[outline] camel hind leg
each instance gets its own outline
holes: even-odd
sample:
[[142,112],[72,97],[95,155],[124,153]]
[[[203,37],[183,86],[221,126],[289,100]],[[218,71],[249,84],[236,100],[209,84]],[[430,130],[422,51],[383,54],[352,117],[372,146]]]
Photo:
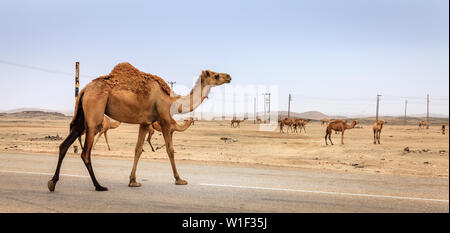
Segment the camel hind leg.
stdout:
[[108,189],[100,185],[96,178],[92,167],[91,158],[91,152],[93,147],[95,136],[98,131],[98,129],[102,127],[103,120],[108,98],[108,94],[104,92],[99,91],[96,86],[90,86],[88,85],[85,90],[82,103],[84,115],[84,124],[86,128],[86,133],[84,147],[82,152],[81,157],[89,173],[94,186],[96,191],[107,191]]
[[48,188],[52,193],[55,189],[56,183],[58,182],[59,178],[60,169],[62,164],[62,162],[69,148],[78,137],[78,140],[82,133],[83,129],[82,129],[78,127],[80,126],[73,128],[69,134],[64,141],[60,144],[59,149],[59,156],[56,170],[54,175],[52,179],[48,181]]
[[330,130],[326,129],[326,133],[325,138],[326,145],[328,145],[327,142],[327,136],[329,140],[332,146],[333,145],[334,145],[331,139],[331,134],[332,130]]
[[89,173],[94,186],[95,186],[96,191],[105,191],[109,190],[107,188],[100,185],[96,178],[92,167],[91,158],[91,153],[95,136],[95,127],[89,127],[86,131],[85,145],[82,152],[81,157]]
[[52,192],[54,192],[56,184],[59,179],[59,175],[62,162],[69,148],[77,138],[80,140],[80,146],[82,146],[80,137],[83,133],[85,129],[84,123],[85,119],[83,109],[81,102],[82,98],[85,92],[82,90],[77,100],[76,107],[75,106],[76,112],[74,118],[70,124],[70,132],[64,141],[60,144],[59,149],[59,156],[57,165],[54,176],[48,182],[48,189]]

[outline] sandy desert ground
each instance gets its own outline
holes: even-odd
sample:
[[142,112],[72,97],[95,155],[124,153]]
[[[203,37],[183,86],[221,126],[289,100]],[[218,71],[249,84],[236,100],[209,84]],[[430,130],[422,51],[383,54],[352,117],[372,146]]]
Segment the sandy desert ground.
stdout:
[[[440,131],[440,125],[432,125],[428,130],[420,129],[415,125],[385,125],[381,138],[381,145],[373,145],[373,133],[370,125],[364,123],[361,128],[357,128],[346,131],[343,145],[340,144],[340,135],[333,133],[332,138],[335,146],[326,146],[324,140],[325,127],[318,122],[312,122],[306,126],[307,133],[290,133],[280,134],[278,129],[271,132],[258,131],[259,126],[251,121],[242,123],[240,128],[231,128],[229,121],[198,121],[185,132],[175,132],[174,139],[176,160],[200,161],[210,163],[224,163],[243,164],[255,166],[277,166],[292,169],[300,168],[305,169],[318,169],[357,173],[373,173],[441,177],[449,177],[449,138],[447,129],[446,135],[442,135]],[[67,135],[70,117],[57,117],[50,119],[45,117],[19,118],[0,117],[0,152],[16,152],[51,153],[57,156],[58,146],[63,140],[53,140],[45,136],[59,136],[63,138]],[[108,151],[103,137],[93,151],[94,162],[96,156],[116,157],[130,159],[134,158],[134,149],[137,139],[138,125],[122,124],[118,128],[108,132],[111,151]],[[165,148],[152,152],[146,141],[141,159],[167,160]],[[154,146],[162,145],[164,141],[160,133],[156,132],[152,140]],[[69,156],[77,156],[71,147],[69,151]],[[409,152],[404,151],[405,146],[410,148]],[[224,141],[224,137],[232,139]]]

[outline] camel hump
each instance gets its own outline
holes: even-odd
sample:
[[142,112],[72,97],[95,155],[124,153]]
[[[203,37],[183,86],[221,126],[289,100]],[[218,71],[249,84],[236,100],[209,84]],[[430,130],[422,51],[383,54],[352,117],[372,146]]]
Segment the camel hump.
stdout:
[[105,81],[112,86],[116,86],[131,90],[135,92],[140,94],[145,93],[149,93],[151,85],[148,85],[148,82],[156,81],[161,88],[166,94],[170,95],[171,90],[169,86],[162,78],[155,75],[143,72],[136,68],[128,62],[123,62],[116,65],[110,73],[110,74],[97,78]]

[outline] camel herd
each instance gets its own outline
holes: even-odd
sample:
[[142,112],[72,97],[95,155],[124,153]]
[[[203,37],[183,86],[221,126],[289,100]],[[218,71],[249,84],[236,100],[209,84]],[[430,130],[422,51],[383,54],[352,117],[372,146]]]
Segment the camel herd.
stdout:
[[[48,182],[48,189],[53,192],[58,181],[62,162],[70,146],[78,139],[82,148],[81,158],[88,171],[96,191],[107,191],[106,187],[100,185],[95,176],[91,162],[91,151],[103,134],[109,151],[110,149],[107,134],[108,130],[117,128],[121,123],[138,124],[139,128],[138,138],[135,149],[135,156],[129,179],[128,187],[140,187],[141,185],[136,178],[136,169],[143,147],[146,135],[148,134],[147,140],[152,150],[155,151],[151,142],[155,130],[162,133],[165,143],[155,150],[165,147],[172,169],[176,185],[186,185],[187,181],[183,180],[177,172],[174,157],[173,135],[175,131],[183,132],[196,122],[193,118],[186,119],[183,125],[180,125],[171,117],[176,114],[184,114],[194,111],[208,96],[212,87],[218,86],[232,82],[229,74],[216,72],[208,70],[203,70],[190,93],[185,96],[176,95],[164,80],[158,76],[142,72],[128,63],[120,63],[107,75],[94,79],[82,89],[76,99],[74,115],[70,124],[69,134],[59,146],[59,156],[54,176]],[[357,119],[350,124],[343,120],[339,119],[331,121],[325,117],[321,123],[326,125],[325,140],[327,146],[329,140],[332,145],[331,136],[332,131],[341,132],[341,144],[344,144],[344,131],[355,127],[358,123]],[[306,125],[311,121],[307,119],[296,119],[286,118],[279,119],[280,133],[285,133],[284,128],[287,127],[286,134],[290,130],[294,133],[306,132]],[[373,123],[374,143],[380,144],[381,131],[386,121],[380,120]],[[234,117],[231,121],[231,127],[236,128],[247,119],[239,120]],[[423,121],[419,123],[419,128],[428,127],[428,123]],[[81,142],[81,137],[85,133],[84,147]],[[445,134],[445,122],[442,126],[442,133]],[[257,117],[255,121],[261,124],[261,119]],[[106,115],[116,121],[111,121]],[[193,98],[198,95],[202,98]],[[97,140],[93,141],[98,133]]]

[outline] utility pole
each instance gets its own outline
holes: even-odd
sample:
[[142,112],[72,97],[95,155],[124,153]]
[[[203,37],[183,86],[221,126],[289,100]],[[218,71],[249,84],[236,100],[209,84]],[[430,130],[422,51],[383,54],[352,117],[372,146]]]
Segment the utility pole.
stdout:
[[254,123],[255,125],[257,120],[256,109],[256,97],[254,97]]
[[267,93],[269,97],[268,103],[269,107],[268,105],[268,111],[269,117],[268,118],[270,124],[270,114],[271,110],[270,112],[271,103],[269,102],[271,102],[271,98],[270,97],[271,93]]
[[264,106],[264,123],[266,123],[266,94],[265,93],[261,94],[264,96],[264,102],[263,100]]
[[[79,94],[79,62],[76,62],[75,65],[75,102],[76,102],[78,94]],[[74,145],[73,144],[74,153],[78,154],[78,146]],[[80,146],[81,148],[81,143]]]
[[266,122],[266,107],[267,101],[266,96],[270,97],[269,98],[268,99],[268,109],[269,117],[268,119],[270,123],[270,98],[271,93],[264,93],[261,95],[264,95],[264,122]]
[[290,118],[290,106],[291,98],[291,94],[289,94],[288,108],[288,118]]
[[176,82],[172,81],[167,82],[171,85],[171,89],[173,89],[173,84],[176,84]]
[[78,95],[79,93],[79,62],[76,62],[75,65],[75,100]]
[[408,124],[407,123],[406,117],[407,107],[407,102],[408,102],[406,98],[405,103],[405,108],[404,121],[404,125]]
[[383,95],[377,94],[377,99],[376,114],[376,121],[378,121],[379,109],[379,97]]
[[429,118],[429,94],[427,94],[427,129],[429,129],[429,123],[430,125]]

